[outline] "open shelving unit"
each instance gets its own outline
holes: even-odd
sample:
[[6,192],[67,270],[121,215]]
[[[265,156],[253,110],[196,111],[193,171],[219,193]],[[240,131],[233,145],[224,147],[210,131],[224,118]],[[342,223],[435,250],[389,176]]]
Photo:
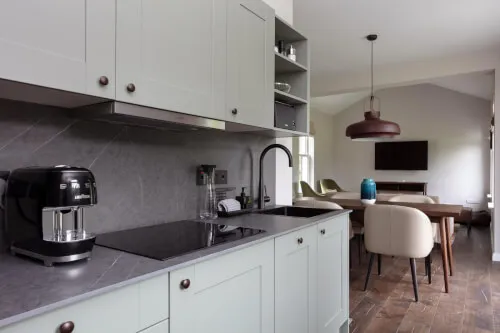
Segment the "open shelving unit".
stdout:
[[301,136],[308,135],[309,131],[309,106],[310,94],[309,90],[310,84],[309,64],[310,60],[309,51],[309,43],[306,37],[278,16],[275,17],[275,44],[277,45],[279,41],[284,41],[285,45],[292,45],[296,50],[296,61],[289,59],[286,55],[275,52],[275,82],[281,82],[291,84],[291,89],[288,93],[275,89],[274,93],[275,103],[275,131],[281,131],[283,136]]

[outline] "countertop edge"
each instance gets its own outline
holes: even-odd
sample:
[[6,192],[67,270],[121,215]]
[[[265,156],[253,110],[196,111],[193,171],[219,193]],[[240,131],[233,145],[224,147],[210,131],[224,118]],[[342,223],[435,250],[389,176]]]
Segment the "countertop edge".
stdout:
[[177,264],[119,282],[108,286],[87,292],[31,310],[0,320],[0,328],[8,326],[54,310],[80,302],[84,301],[93,297],[108,293],[117,289],[125,287],[158,276],[201,262],[208,260],[246,248],[295,231],[315,225],[333,217],[349,214],[353,210],[343,209],[305,220],[305,221],[310,222],[301,226],[294,227],[282,232],[272,233],[257,239],[212,253],[178,264]]

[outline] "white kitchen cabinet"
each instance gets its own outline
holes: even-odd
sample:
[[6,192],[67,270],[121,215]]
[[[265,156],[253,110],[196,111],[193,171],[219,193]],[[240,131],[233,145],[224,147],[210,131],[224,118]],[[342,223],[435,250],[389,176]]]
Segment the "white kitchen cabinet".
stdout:
[[169,321],[167,320],[164,321],[159,323],[144,330],[139,332],[140,333],[169,333]]
[[268,128],[274,128],[274,37],[275,33],[274,10],[260,0],[227,0],[227,17],[227,97],[226,120],[233,122]]
[[316,309],[317,301],[317,244],[318,238],[316,225],[280,237],[275,239],[275,333],[317,333]]
[[141,328],[148,327],[165,319],[169,318],[169,274],[166,273],[139,283],[139,325]]
[[211,118],[223,119],[225,115],[226,38],[226,0],[171,0],[167,1],[151,0],[119,0],[117,4],[117,34],[116,38],[117,58],[116,66],[117,78],[116,99],[120,101]]
[[[70,1],[58,0],[25,0],[21,1],[0,1],[0,79],[15,81],[84,94],[110,98],[114,98],[115,72],[115,0],[74,0]],[[102,76],[102,83],[98,82]]]
[[170,276],[170,333],[203,333],[207,332],[230,333],[274,333],[274,239],[262,243],[172,272]]
[[26,333],[30,332],[43,333],[50,333],[59,332],[60,325],[69,321],[73,322],[74,326],[74,333],[106,333],[110,332],[131,333],[136,333],[139,329],[137,305],[138,289],[138,285],[133,285],[103,295],[97,296],[82,302],[68,306],[40,316],[0,329],[0,333]]
[[111,292],[93,297],[84,301],[67,306],[0,329],[0,333],[25,333],[29,332],[46,333],[59,332],[60,325],[70,321],[74,324],[74,333],[107,333],[111,332],[134,333],[144,329],[143,333],[168,333],[169,301],[169,274],[166,273]]
[[348,228],[348,214],[347,214],[319,223],[317,227],[318,233],[318,299],[317,305],[318,333],[326,333],[339,332],[339,330],[348,318],[349,308],[349,280],[348,251],[349,247]]

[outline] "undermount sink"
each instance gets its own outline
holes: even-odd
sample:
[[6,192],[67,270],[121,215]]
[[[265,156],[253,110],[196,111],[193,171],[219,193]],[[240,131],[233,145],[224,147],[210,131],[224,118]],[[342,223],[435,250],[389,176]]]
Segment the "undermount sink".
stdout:
[[334,211],[327,209],[311,208],[290,206],[277,207],[279,208],[268,209],[261,211],[257,212],[258,214],[277,215],[295,217],[309,218],[312,217],[328,213]]

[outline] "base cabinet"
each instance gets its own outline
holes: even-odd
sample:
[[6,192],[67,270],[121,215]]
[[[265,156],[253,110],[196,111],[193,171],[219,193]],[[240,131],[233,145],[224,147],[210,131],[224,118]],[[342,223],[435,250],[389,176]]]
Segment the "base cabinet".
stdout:
[[311,226],[238,250],[133,284],[0,329],[0,333],[24,333],[28,332],[47,333],[59,332],[60,325],[70,321],[74,323],[74,332],[89,333],[234,333],[343,333],[348,331],[348,218],[348,214],[332,218]]
[[170,333],[204,333],[208,332],[227,333],[274,333],[274,239],[254,246],[172,272],[170,278]]
[[159,323],[144,330],[139,332],[140,333],[169,333],[169,321],[167,320],[164,321]]
[[317,227],[313,226],[276,238],[275,243],[275,333],[316,333],[317,329],[316,321],[317,265]]
[[318,281],[317,315],[318,323],[318,333],[327,333],[338,332],[348,318],[349,312],[349,265],[348,263],[349,259],[348,215],[346,214],[318,224]]
[[61,332],[60,327],[65,323],[72,322],[74,326],[74,332],[91,333],[106,333],[110,332],[131,333],[136,333],[139,328],[138,308],[136,303],[138,294],[138,285],[133,285],[117,291],[95,297],[85,301],[63,308],[54,311],[7,327],[0,330],[1,333],[26,333],[30,332],[43,333],[48,333]]
[[348,271],[348,215],[331,218],[314,226],[302,229],[275,239],[275,333],[336,333],[341,332],[348,318]]

